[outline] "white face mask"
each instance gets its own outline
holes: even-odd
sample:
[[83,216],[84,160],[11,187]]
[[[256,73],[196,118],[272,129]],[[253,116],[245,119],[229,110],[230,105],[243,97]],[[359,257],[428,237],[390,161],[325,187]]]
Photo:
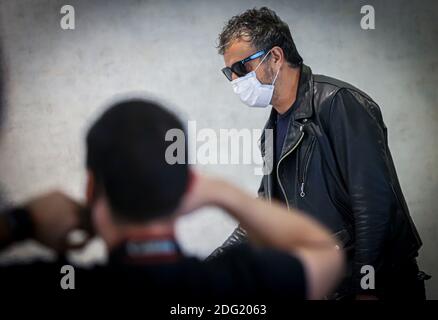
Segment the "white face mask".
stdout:
[[256,107],[263,108],[268,106],[271,102],[272,97],[274,90],[274,85],[278,75],[279,69],[277,72],[271,85],[263,84],[257,79],[256,75],[256,71],[270,52],[262,59],[262,60],[257,66],[254,71],[251,72],[242,77],[236,79],[231,82],[233,90],[239,97],[243,103],[250,107]]

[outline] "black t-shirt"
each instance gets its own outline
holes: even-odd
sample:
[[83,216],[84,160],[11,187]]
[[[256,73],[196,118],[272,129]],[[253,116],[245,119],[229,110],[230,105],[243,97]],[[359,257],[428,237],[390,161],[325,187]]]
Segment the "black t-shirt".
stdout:
[[245,245],[237,245],[216,259],[206,262],[194,257],[183,257],[174,262],[163,263],[161,262],[138,265],[127,265],[111,262],[106,265],[98,265],[88,269],[75,267],[74,278],[75,290],[62,290],[60,283],[65,274],[61,274],[62,260],[55,263],[39,262],[23,265],[0,266],[0,286],[2,292],[66,291],[75,294],[87,294],[95,292],[107,294],[130,295],[134,293],[141,292],[159,301],[181,301],[192,298],[217,302],[226,299],[247,299],[252,302],[254,298],[268,297],[269,299],[286,298],[290,300],[297,299],[301,300],[306,298],[305,272],[301,263],[296,257],[278,251],[267,249],[258,249]]

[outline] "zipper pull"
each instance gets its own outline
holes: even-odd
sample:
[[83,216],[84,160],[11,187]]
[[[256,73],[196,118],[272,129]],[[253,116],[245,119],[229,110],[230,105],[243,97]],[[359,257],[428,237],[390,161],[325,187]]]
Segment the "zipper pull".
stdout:
[[305,197],[304,186],[304,182],[302,182],[301,185],[300,191],[300,195],[302,198]]

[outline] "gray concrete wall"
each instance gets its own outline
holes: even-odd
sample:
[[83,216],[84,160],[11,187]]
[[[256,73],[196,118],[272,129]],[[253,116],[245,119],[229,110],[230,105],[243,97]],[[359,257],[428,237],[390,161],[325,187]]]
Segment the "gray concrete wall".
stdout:
[[[436,276],[428,284],[429,298],[438,298],[437,220],[438,194],[437,86],[438,82],[438,6],[436,1],[313,1],[305,0],[283,1],[51,1],[12,1],[0,0],[2,32],[8,68],[7,114],[1,130],[0,172],[3,194],[9,201],[18,201],[53,187],[59,187],[78,198],[83,198],[85,178],[83,167],[85,130],[113,95],[136,91],[146,92],[150,96],[162,98],[187,120],[196,120],[198,128],[261,128],[270,110],[250,110],[241,104],[220,72],[223,63],[215,48],[216,38],[225,21],[232,15],[251,7],[265,5],[275,10],[290,25],[297,45],[305,61],[315,72],[329,75],[350,82],[368,93],[380,104],[389,132],[389,140],[403,189],[412,214],[424,241],[420,258],[421,268]],[[204,257],[234,229],[235,222],[217,210],[205,209],[195,215],[183,219],[178,226],[178,233],[187,251]],[[226,165],[197,166],[202,170],[221,175],[234,181],[255,194],[259,180],[251,166]],[[60,7],[65,4],[72,4],[76,11],[76,29],[68,31],[60,29]],[[365,31],[360,28],[360,7],[365,4],[372,4],[376,11],[376,29]],[[89,256],[98,255],[100,246],[88,251]]]

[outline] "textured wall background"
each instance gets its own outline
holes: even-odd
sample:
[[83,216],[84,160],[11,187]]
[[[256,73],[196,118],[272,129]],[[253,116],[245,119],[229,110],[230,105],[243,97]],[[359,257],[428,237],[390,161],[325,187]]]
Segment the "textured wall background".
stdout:
[[[83,138],[87,127],[113,95],[136,91],[162,98],[187,120],[196,120],[198,128],[261,128],[270,110],[251,110],[242,105],[219,70],[223,63],[215,48],[216,38],[225,21],[233,15],[251,7],[266,5],[275,10],[290,26],[297,45],[305,61],[315,72],[337,77],[353,84],[367,92],[380,104],[389,132],[389,140],[403,189],[413,217],[424,240],[420,261],[422,268],[435,276],[428,284],[429,298],[438,298],[437,219],[438,195],[437,85],[438,81],[438,1],[310,1],[306,0],[284,1],[156,1],[12,1],[0,0],[2,34],[8,66],[8,111],[1,130],[0,174],[4,197],[11,201],[17,201],[58,186],[78,198],[83,198],[85,178],[83,167]],[[235,222],[217,210],[206,209],[179,222],[178,232],[187,252],[204,256],[221,243],[234,227]],[[255,194],[259,181],[251,166],[210,166],[200,166],[200,169],[227,177]],[[360,7],[365,4],[372,4],[376,11],[376,29],[365,31],[360,28]],[[72,4],[76,11],[76,30],[60,29],[60,7],[65,4]],[[88,249],[86,257],[101,255],[101,247],[97,245]]]

